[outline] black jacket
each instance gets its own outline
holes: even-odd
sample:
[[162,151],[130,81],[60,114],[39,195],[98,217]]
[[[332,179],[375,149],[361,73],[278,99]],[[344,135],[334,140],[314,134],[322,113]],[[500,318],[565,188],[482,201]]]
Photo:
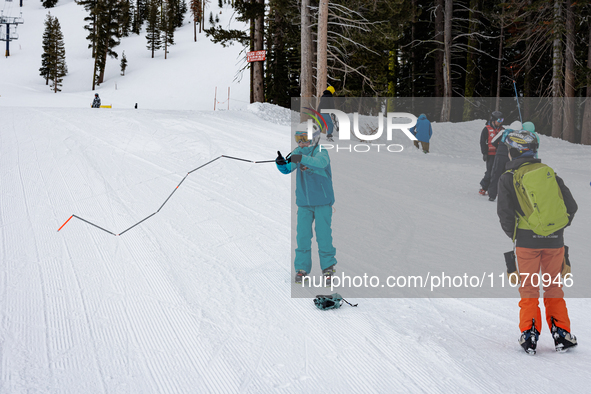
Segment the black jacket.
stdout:
[[[501,175],[498,185],[498,193],[497,212],[503,231],[512,239],[515,226],[516,212],[523,213],[519,205],[513,182],[513,174],[510,172],[506,172]],[[547,236],[536,235],[533,231],[524,229],[517,229],[516,240],[516,246],[521,247],[535,249],[546,249],[559,248],[564,246],[563,234],[564,228],[554,233]],[[569,226],[573,219],[578,207],[570,191],[565,185],[563,181],[560,177],[556,176],[556,179],[562,193],[567,212],[570,215]],[[527,158],[513,160],[507,163],[506,170],[515,170],[525,163],[541,163],[541,159]]]
[[327,90],[325,90],[320,100],[320,103],[318,107],[318,112],[321,112],[322,109],[335,109],[334,97],[333,96],[331,92]]

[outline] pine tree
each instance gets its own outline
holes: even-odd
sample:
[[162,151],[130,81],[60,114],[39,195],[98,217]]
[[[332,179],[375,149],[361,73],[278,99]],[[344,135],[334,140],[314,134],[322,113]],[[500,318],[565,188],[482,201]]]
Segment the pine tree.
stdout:
[[119,37],[126,37],[130,35],[133,19],[133,12],[130,0],[122,0],[120,3],[120,13],[117,18],[118,23],[119,27]]
[[52,44],[52,61],[50,64],[50,79],[53,81],[51,86],[54,90],[54,94],[61,90],[60,88],[62,85],[63,78],[67,73],[67,66],[65,60],[65,47],[61,27],[57,18],[53,18],[52,26],[54,37]]
[[106,65],[107,57],[117,58],[118,54],[112,49],[120,44],[119,37],[119,26],[117,18],[120,14],[121,6],[121,2],[117,0],[99,0],[94,11],[97,16],[96,23],[96,51],[93,84],[93,91],[96,85],[100,85],[104,80],[104,76]]
[[46,84],[47,86],[49,82],[50,71],[49,73],[50,56],[51,42],[53,36],[52,32],[53,18],[49,12],[46,17],[45,23],[45,29],[43,35],[42,43],[43,51],[41,58],[42,58],[42,65],[39,70],[41,76],[45,78]]
[[123,76],[125,75],[125,71],[127,67],[127,62],[128,64],[125,54],[123,50],[121,61],[120,63],[121,71],[121,75]]
[[53,8],[57,4],[58,0],[42,0],[42,4],[44,8]]
[[175,28],[179,28],[183,26],[184,17],[188,10],[188,8],[187,4],[185,0],[171,0],[174,5],[174,18]]
[[161,33],[160,20],[160,14],[158,0],[150,0],[147,6],[148,13],[147,14],[147,33],[146,38],[148,43],[147,47],[152,53],[152,58],[154,58],[155,51],[161,48],[160,31]]
[[176,27],[175,18],[175,10],[173,5],[170,0],[162,2],[161,33],[162,37],[161,39],[164,45],[165,59],[167,59],[168,49],[168,45],[174,45],[174,32]]
[[193,18],[194,32],[194,40],[196,43],[197,39],[197,23],[199,23],[200,29],[199,33],[200,31],[201,33],[201,24],[200,22],[202,18],[202,4],[201,0],[190,0],[190,6],[191,14]]

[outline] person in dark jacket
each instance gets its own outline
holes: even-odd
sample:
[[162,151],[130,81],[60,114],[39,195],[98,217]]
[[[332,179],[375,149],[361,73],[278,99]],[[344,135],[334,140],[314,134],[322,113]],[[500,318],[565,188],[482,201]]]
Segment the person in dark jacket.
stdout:
[[[576,337],[570,334],[570,322],[562,288],[556,281],[560,274],[564,274],[564,263],[565,259],[563,234],[564,227],[547,236],[537,234],[529,228],[526,221],[517,218],[524,215],[518,199],[513,180],[514,172],[521,167],[542,162],[534,157],[538,148],[537,137],[532,133],[524,130],[510,133],[505,140],[510,161],[507,165],[507,171],[501,175],[498,185],[498,194],[497,213],[503,230],[507,236],[515,240],[515,251],[519,273],[515,278],[516,285],[518,278],[522,282],[519,288],[521,299],[519,303],[520,309],[520,321],[519,326],[522,333],[519,342],[527,352],[533,355],[542,324],[541,313],[538,303],[540,283],[545,273],[552,279],[547,287],[544,282],[544,301],[547,325],[551,328],[557,352],[577,345]],[[560,177],[554,176],[562,195],[566,211],[569,216],[566,226],[570,225],[578,208],[573,196]]]
[[[332,218],[332,206],[335,201],[329,155],[327,149],[322,149],[308,140],[307,123],[301,123],[296,130],[295,138],[298,146],[288,159],[283,158],[279,151],[276,164],[279,171],[284,174],[289,174],[297,169],[296,182],[297,223],[296,232],[297,247],[295,251],[294,267],[296,272],[295,283],[301,284],[304,280],[308,280],[312,265],[312,257],[311,250],[313,233],[312,228],[314,223],[320,261],[325,286],[330,286],[337,262],[335,257],[336,251],[333,245],[331,224]],[[314,141],[320,138],[320,130],[316,128]]]
[[429,148],[430,144],[429,142],[433,132],[432,127],[430,122],[427,118],[425,114],[420,114],[418,119],[416,125],[410,128],[410,132],[418,139],[413,142],[417,149],[419,149],[419,141],[421,144],[423,149],[423,153],[429,153]]
[[[481,133],[480,142],[481,152],[483,156],[483,159],[486,163],[486,169],[484,177],[480,182],[481,188],[478,192],[482,195],[485,195],[489,193],[488,191],[490,187],[493,174],[493,169],[497,147],[491,143],[493,139],[503,129],[502,125],[503,119],[503,114],[499,111],[494,111],[491,115],[491,119],[486,124]],[[496,195],[496,188],[495,190],[495,197]]]
[[99,97],[98,93],[95,93],[95,96],[91,106],[91,108],[100,108],[101,104],[101,99]]
[[[323,93],[322,97],[320,98],[320,102],[317,110],[320,114],[322,109],[335,109],[335,104],[333,95],[335,91],[334,87],[328,86],[326,90]],[[327,141],[333,141],[333,134],[334,124],[330,115],[331,114],[325,113],[327,114],[322,114],[322,116],[326,122],[327,126]]]

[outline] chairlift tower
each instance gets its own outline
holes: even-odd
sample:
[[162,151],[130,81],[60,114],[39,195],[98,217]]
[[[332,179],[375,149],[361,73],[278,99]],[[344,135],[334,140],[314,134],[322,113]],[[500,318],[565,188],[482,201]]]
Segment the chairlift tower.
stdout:
[[[20,24],[24,23],[22,16],[22,11],[20,17],[7,17],[0,14],[0,26],[5,24],[5,32],[0,32],[0,41],[6,41],[6,50],[5,55],[6,57],[10,56],[9,45],[10,41],[18,39],[18,35],[16,32],[16,27]],[[10,25],[15,25],[14,34],[10,35]]]

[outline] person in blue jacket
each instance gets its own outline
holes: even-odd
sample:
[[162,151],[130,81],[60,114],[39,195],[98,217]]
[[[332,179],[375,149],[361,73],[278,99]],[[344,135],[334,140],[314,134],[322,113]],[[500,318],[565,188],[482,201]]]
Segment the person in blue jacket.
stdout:
[[[298,146],[286,160],[279,151],[276,163],[278,170],[284,174],[289,174],[296,170],[296,186],[297,224],[296,231],[297,246],[295,253],[294,267],[296,272],[295,283],[302,284],[304,280],[309,280],[308,274],[311,272],[312,264],[311,248],[312,244],[312,226],[314,222],[321,267],[325,286],[330,286],[337,262],[335,257],[336,251],[333,245],[331,224],[332,218],[332,206],[335,202],[329,154],[326,149],[322,149],[317,143],[313,143],[308,139],[307,124],[302,122],[297,128],[295,138]],[[313,140],[318,141],[321,132],[316,128]]]
[[421,142],[422,148],[424,153],[429,153],[429,142],[433,132],[430,121],[427,118],[425,114],[421,114],[418,119],[416,125],[409,130],[418,138],[414,141],[414,145],[419,149],[419,142]]

